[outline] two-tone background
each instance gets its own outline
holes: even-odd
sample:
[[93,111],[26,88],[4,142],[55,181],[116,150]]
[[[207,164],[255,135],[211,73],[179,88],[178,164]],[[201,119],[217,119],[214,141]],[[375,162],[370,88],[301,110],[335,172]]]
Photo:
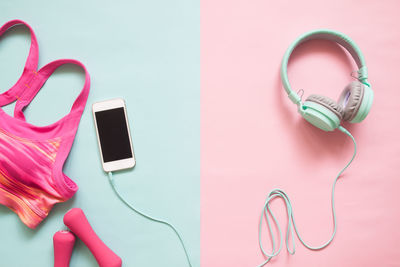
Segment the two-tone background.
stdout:
[[[400,56],[400,3],[396,1],[315,1],[221,0],[75,1],[18,1],[2,0],[0,4],[0,24],[16,18],[26,21],[34,28],[39,42],[39,66],[60,58],[76,58],[86,65],[92,77],[91,93],[71,153],[63,171],[81,187],[72,200],[56,206],[45,221],[35,230],[30,230],[7,208],[0,206],[0,267],[53,266],[52,234],[63,228],[62,215],[72,207],[81,207],[103,240],[123,258],[124,266],[187,266],[183,252],[177,239],[168,228],[148,221],[127,209],[114,195],[100,164],[91,112],[92,102],[120,96],[126,99],[137,163],[133,170],[115,175],[118,187],[126,198],[142,210],[173,223],[182,233],[195,266],[221,267],[255,266],[263,261],[258,245],[258,220],[268,191],[278,187],[286,190],[291,198],[297,223],[304,238],[315,246],[329,238],[332,226],[330,192],[333,178],[352,155],[352,142],[340,133],[325,133],[309,125],[301,119],[283,91],[279,76],[280,60],[286,48],[301,33],[317,28],[331,28],[351,36],[360,46],[365,56],[375,97],[372,111],[365,121],[356,125],[346,125],[356,138],[359,148],[356,160],[338,183],[337,194],[338,233],[332,245],[319,252],[312,252],[301,246],[297,239],[295,257],[284,251],[269,265],[279,266],[400,266],[398,243],[400,236],[399,188],[400,184],[400,93],[398,79]],[[293,56],[289,70],[290,78],[296,89],[305,89],[305,95],[320,93],[336,99],[346,84],[350,82],[354,63],[339,46],[324,41],[313,41],[300,47]],[[25,112],[28,121],[37,125],[49,125],[68,112],[83,83],[83,73],[76,67],[62,67],[52,76]],[[0,38],[0,92],[14,84],[22,71],[29,48],[29,31],[19,26]],[[70,266],[98,266],[88,249],[78,241]],[[277,200],[273,207],[283,228],[287,223],[283,203]],[[267,249],[271,244],[264,239]]]

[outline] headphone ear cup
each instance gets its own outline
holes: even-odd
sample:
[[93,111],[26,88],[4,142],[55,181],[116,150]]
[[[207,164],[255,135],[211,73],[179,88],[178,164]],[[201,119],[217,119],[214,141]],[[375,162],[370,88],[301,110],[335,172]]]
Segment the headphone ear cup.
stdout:
[[343,119],[350,122],[354,123],[361,122],[367,115],[371,107],[373,98],[373,93],[371,89],[367,86],[358,81],[353,81],[343,90],[340,96],[338,101],[339,105],[343,108]]
[[340,105],[339,105],[333,100],[327,97],[319,95],[310,95],[306,100],[303,105],[302,110],[302,114],[305,119],[315,126],[323,130],[328,131],[332,131],[338,127],[339,127],[343,115],[343,111]]
[[356,115],[361,105],[364,93],[364,85],[361,83],[357,81],[352,81],[349,85],[348,84],[342,92],[338,100],[338,104],[342,107],[343,111],[343,120],[347,121],[351,121]]

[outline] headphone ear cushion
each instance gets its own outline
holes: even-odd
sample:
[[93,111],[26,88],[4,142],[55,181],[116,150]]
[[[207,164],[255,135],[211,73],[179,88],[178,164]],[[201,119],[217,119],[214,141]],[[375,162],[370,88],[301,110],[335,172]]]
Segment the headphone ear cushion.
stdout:
[[306,100],[312,102],[317,103],[327,108],[335,114],[339,119],[340,120],[342,120],[343,114],[343,110],[341,106],[339,105],[333,100],[327,97],[321,95],[313,94],[314,95],[310,95]]
[[343,110],[343,119],[347,121],[349,121],[353,120],[360,108],[363,99],[364,93],[364,85],[358,81],[354,81],[345,87],[345,88],[342,92],[339,98],[338,103],[342,108]]

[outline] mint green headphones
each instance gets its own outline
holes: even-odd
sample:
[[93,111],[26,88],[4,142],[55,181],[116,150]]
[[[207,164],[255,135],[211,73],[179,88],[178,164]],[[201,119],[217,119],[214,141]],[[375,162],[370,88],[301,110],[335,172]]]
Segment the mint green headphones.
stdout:
[[[287,50],[283,58],[281,68],[281,77],[283,85],[291,101],[297,105],[299,113],[309,122],[313,125],[325,131],[332,131],[340,126],[341,120],[357,123],[363,121],[369,113],[373,100],[374,95],[369,83],[367,81],[368,76],[365,61],[360,49],[351,39],[342,33],[330,30],[315,30],[301,35]],[[358,76],[358,81],[354,81],[345,87],[337,102],[327,97],[320,95],[311,95],[302,103],[300,96],[292,90],[288,79],[287,68],[288,62],[293,51],[297,46],[309,40],[315,39],[320,39],[333,41],[344,47],[352,56],[359,68],[357,72]]]

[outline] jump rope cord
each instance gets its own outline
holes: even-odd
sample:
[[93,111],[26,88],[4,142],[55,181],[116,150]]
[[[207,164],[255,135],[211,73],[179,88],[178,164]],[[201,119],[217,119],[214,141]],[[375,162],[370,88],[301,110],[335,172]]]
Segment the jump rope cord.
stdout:
[[[282,232],[276,218],[270,208],[270,202],[276,198],[282,198],[284,201],[286,206],[288,218],[288,225],[285,239],[287,251],[292,255],[295,253],[295,245],[293,231],[294,228],[296,235],[304,246],[311,250],[319,250],[328,246],[332,241],[336,233],[337,227],[335,205],[335,189],[337,181],[341,174],[345,171],[355,158],[357,150],[356,142],[352,134],[340,125],[338,129],[344,133],[352,139],[354,146],[354,152],[352,158],[338,174],[334,180],[332,188],[331,202],[334,227],[331,237],[327,242],[319,246],[311,246],[305,243],[298,231],[293,214],[293,207],[287,194],[283,190],[277,189],[270,192],[267,198],[262,211],[259,223],[259,245],[262,252],[267,258],[263,263],[258,266],[259,267],[263,266],[269,262],[273,257],[279,254],[282,248],[283,240]],[[271,254],[267,253],[264,249],[262,244],[261,237],[262,224],[264,215],[265,216],[272,242],[272,250]],[[278,230],[280,241],[279,249],[275,251],[276,248],[275,237],[272,230],[270,216],[271,216]],[[289,246],[289,234],[292,238],[292,250]]]
[[184,250],[185,255],[188,263],[190,267],[192,267],[192,266],[188,253],[187,249],[183,241],[183,239],[180,235],[176,228],[171,224],[167,222],[153,217],[148,215],[141,211],[140,211],[134,207],[124,199],[117,189],[115,183],[112,172],[108,172],[108,175],[110,183],[113,189],[113,190],[118,197],[125,205],[138,214],[144,217],[149,220],[159,223],[163,224],[171,228],[175,233],[179,239],[180,242]]

